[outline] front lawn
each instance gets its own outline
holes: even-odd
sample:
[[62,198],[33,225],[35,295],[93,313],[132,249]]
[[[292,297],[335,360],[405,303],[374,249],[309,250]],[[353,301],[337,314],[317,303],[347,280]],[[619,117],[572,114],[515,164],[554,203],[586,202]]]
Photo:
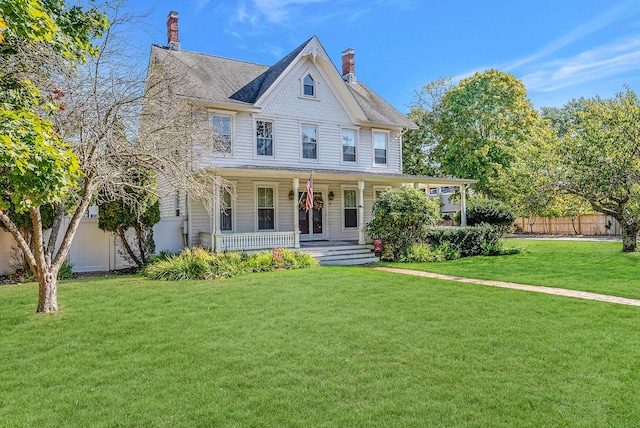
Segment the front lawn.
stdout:
[[173,282],[148,280],[133,276],[60,282],[58,315],[34,314],[38,288],[33,284],[0,287],[0,343],[3,359],[0,374],[0,426],[297,426],[301,427],[370,426],[634,426],[640,418],[637,393],[640,389],[640,308],[407,276],[356,267],[316,267],[311,269],[255,274],[226,280]]
[[598,242],[547,240],[506,239],[505,247],[521,247],[527,251],[516,255],[485,257],[474,257],[436,263],[380,263],[380,266],[397,267],[471,278],[506,281],[533,285],[537,285],[592,292],[630,298],[640,299],[640,253],[622,253],[620,242]]

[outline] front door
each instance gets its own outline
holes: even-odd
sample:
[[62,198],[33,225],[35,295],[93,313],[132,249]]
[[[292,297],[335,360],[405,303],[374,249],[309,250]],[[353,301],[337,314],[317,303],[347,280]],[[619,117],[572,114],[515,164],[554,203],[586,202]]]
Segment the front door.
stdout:
[[[308,212],[303,208],[299,208],[299,227],[301,235],[300,236],[301,240],[318,240],[325,239],[325,234],[323,228],[324,202],[323,192],[319,191],[314,191],[314,208]],[[298,199],[302,203],[300,203],[303,207],[306,200],[306,192],[299,192]]]

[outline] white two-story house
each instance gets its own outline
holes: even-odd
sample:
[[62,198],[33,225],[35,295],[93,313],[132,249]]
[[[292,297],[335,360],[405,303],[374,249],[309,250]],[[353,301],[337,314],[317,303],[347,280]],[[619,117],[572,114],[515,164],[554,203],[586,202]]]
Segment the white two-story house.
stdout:
[[[150,67],[181,69],[188,84],[176,85],[172,90],[179,99],[188,101],[205,114],[210,125],[224,144],[210,157],[193,159],[195,168],[208,168],[217,176],[234,184],[235,196],[215,186],[210,191],[219,193],[218,205],[208,210],[199,201],[182,198],[163,198],[161,203],[162,219],[158,229],[170,229],[169,237],[157,243],[157,249],[177,250],[176,246],[209,246],[217,250],[281,247],[299,247],[310,241],[352,241],[363,245],[367,240],[365,225],[370,220],[375,196],[386,188],[409,184],[422,187],[456,186],[461,188],[474,181],[468,180],[406,175],[402,173],[402,140],[404,131],[416,126],[366,85],[356,80],[353,48],[342,53],[342,74],[336,68],[316,36],[310,38],[271,67],[182,50],[178,38],[177,13],[171,12],[168,18],[168,46],[152,46]],[[303,208],[306,184],[312,175],[314,209],[307,211]]]

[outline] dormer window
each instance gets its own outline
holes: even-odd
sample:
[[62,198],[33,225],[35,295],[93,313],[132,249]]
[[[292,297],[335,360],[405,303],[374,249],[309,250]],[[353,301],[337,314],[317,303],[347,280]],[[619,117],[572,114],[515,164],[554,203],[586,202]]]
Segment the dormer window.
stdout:
[[315,97],[315,82],[313,78],[312,78],[310,74],[307,74],[303,81],[303,92],[304,96],[311,97]]

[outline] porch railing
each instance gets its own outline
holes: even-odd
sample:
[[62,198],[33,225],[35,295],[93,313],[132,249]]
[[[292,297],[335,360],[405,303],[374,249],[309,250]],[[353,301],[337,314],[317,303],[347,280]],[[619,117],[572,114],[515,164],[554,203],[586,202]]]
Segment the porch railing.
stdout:
[[249,233],[227,234],[221,234],[215,235],[208,232],[200,232],[199,236],[201,245],[211,247],[217,251],[230,250],[246,250],[265,249],[275,247],[286,247],[291,248],[295,246],[295,233],[291,231],[285,232],[267,232]]

